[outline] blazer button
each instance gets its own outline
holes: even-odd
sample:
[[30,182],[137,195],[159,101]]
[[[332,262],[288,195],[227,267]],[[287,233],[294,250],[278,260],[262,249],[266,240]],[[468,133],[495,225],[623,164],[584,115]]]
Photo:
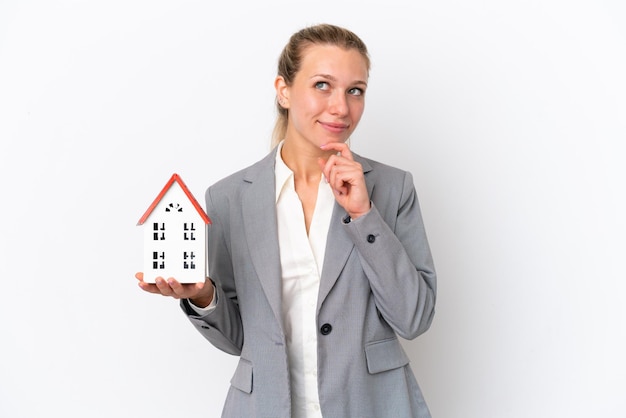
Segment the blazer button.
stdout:
[[370,243],[374,243],[376,239],[376,238],[373,234],[369,234],[367,237],[367,242]]
[[322,335],[326,335],[330,334],[332,330],[332,326],[330,324],[326,323],[321,326],[320,331]]

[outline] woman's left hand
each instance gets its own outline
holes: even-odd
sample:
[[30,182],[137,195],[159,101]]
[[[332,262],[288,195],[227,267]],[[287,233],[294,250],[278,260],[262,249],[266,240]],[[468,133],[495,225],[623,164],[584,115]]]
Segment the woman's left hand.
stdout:
[[355,161],[347,144],[343,143],[329,143],[320,147],[323,151],[334,150],[339,154],[333,154],[326,161],[322,158],[318,159],[322,173],[333,191],[336,200],[346,211],[353,220],[370,211],[370,201],[361,164]]

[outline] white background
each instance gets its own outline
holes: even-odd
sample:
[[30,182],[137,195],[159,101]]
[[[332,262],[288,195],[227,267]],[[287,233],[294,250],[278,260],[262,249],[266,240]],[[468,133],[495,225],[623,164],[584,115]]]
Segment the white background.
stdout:
[[358,33],[369,46],[373,62],[365,116],[351,141],[354,151],[413,172],[439,276],[438,311],[431,331],[404,346],[435,418],[626,417],[626,221],[626,9],[622,0],[346,1],[289,2],[285,1],[88,1],[0,0],[0,281],[0,417],[218,417],[236,359],[217,350],[196,333],[173,300],[141,293],[133,276],[142,266],[142,235],[136,223],[173,172],[178,172],[201,202],[206,186],[266,155],[274,117],[272,84],[278,55],[291,33],[306,25],[325,22],[343,25]]

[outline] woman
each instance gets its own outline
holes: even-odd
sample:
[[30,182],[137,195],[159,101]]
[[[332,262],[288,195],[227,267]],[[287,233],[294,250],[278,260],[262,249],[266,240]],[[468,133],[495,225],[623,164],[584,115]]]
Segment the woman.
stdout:
[[225,417],[426,417],[430,415],[397,336],[412,339],[429,329],[434,311],[436,288],[435,274],[411,174],[353,154],[346,143],[362,116],[370,66],[366,45],[351,31],[331,25],[316,25],[295,33],[281,54],[275,83],[278,111],[274,149],[265,159],[216,183],[206,191],[207,211],[213,222],[209,232],[210,279],[201,284],[182,285],[172,278],[144,284],[141,273],[137,274],[142,290],[181,299],[181,306],[195,327],[217,348],[240,357],[223,410]]

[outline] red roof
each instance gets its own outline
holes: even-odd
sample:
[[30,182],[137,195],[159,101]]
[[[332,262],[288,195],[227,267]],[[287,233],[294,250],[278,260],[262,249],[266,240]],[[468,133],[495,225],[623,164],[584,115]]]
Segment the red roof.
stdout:
[[211,224],[211,220],[187,187],[178,174],[174,173],[170,179],[139,221],[137,225],[142,225],[148,218],[157,205],[175,181],[178,183],[202,219],[204,220],[205,224]]

